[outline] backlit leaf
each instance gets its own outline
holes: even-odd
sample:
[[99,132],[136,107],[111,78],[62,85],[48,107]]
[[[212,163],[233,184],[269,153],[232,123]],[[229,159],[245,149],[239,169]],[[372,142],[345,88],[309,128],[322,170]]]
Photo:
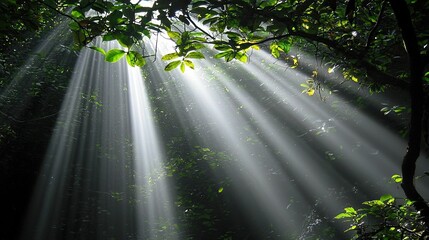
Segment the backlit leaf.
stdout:
[[105,56],[105,60],[109,62],[116,62],[122,58],[125,54],[125,51],[120,49],[112,49],[108,51]]
[[133,67],[138,66],[136,67],[141,67],[145,65],[146,63],[145,59],[143,57],[140,53],[133,51],[131,51],[127,53],[126,58],[128,64]]
[[190,53],[186,55],[186,58],[200,59],[204,59],[205,58],[203,54],[199,52],[190,52]]
[[165,71],[170,71],[176,68],[180,65],[182,61],[181,60],[177,60],[177,61],[170,62],[165,68]]
[[194,69],[194,67],[195,67],[193,62],[189,60],[185,60],[183,61],[185,65],[192,69]]
[[247,62],[248,58],[246,54],[242,53],[238,53],[236,56],[236,60],[237,59],[242,62],[245,63]]
[[393,199],[393,196],[389,194],[385,194],[387,195],[384,195],[380,197],[380,201],[385,202],[390,200]]
[[170,38],[174,40],[175,40],[179,39],[181,35],[180,34],[179,32],[169,31],[167,33]]
[[171,60],[172,60],[179,57],[178,53],[171,53],[164,55],[162,58],[162,60],[166,61]]
[[103,54],[103,55],[107,55],[106,54],[105,50],[99,47],[93,46],[89,47],[89,48],[99,52]]
[[260,47],[257,45],[252,45],[251,47],[256,50],[260,50]]
[[216,59],[220,58],[225,57],[228,55],[232,54],[232,50],[229,51],[221,52],[215,55],[214,58],[218,58]]
[[341,213],[339,214],[333,218],[338,219],[349,218],[353,216],[349,213]]
[[79,19],[84,18],[84,15],[80,9],[75,8],[75,9],[72,10],[71,14],[74,18]]
[[403,180],[401,176],[397,174],[394,175],[390,178],[395,181],[397,183],[402,183],[402,179]]

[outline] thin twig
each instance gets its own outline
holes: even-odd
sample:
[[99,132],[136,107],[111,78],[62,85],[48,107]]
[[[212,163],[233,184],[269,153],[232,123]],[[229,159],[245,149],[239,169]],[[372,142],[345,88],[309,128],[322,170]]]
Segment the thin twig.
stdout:
[[198,26],[192,19],[189,14],[190,13],[186,11],[185,13],[187,18],[194,26],[196,28],[212,39],[215,40],[215,37],[214,37]]
[[387,1],[385,0],[382,3],[382,5],[376,22],[372,28],[368,36],[367,41],[365,47],[367,49],[369,48],[371,43],[374,38],[374,36],[379,25],[380,25],[384,11],[385,11]]
[[60,112],[58,112],[41,117],[28,120],[20,120],[1,111],[0,110],[0,114],[6,117],[14,122],[20,123],[24,123],[29,122],[41,120],[52,117],[58,114]]

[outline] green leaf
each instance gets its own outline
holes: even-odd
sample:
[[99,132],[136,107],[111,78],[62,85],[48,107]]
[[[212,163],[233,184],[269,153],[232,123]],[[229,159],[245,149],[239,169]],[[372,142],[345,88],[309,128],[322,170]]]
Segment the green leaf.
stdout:
[[192,69],[196,68],[195,67],[193,62],[189,60],[185,60],[183,61],[185,65]]
[[226,56],[232,53],[232,50],[227,51],[221,52],[215,55],[215,56],[213,57],[218,59]]
[[203,54],[199,52],[191,52],[187,54],[185,58],[201,59],[204,59],[205,58]]
[[345,232],[347,232],[355,229],[358,227],[356,225],[352,225],[352,226],[344,231]]
[[177,61],[170,62],[165,68],[165,71],[170,71],[176,68],[180,65],[182,61],[181,60],[177,60]]
[[182,35],[178,32],[171,31],[167,31],[168,36],[172,39],[175,40],[179,39],[181,36]]
[[107,55],[106,54],[105,50],[99,47],[93,46],[89,47],[89,48],[99,52],[103,54],[103,55]]
[[349,218],[353,216],[349,213],[341,213],[339,214],[333,218],[337,219],[340,219]]
[[224,189],[225,188],[221,187],[218,189],[218,193],[222,193]]
[[282,50],[283,52],[288,53],[290,51],[291,47],[291,41],[287,40],[279,40],[277,44],[278,48]]
[[116,62],[122,58],[125,54],[125,51],[120,49],[112,49],[108,51],[105,56],[105,60],[109,62]]
[[84,15],[80,9],[76,8],[72,10],[71,14],[74,18],[79,19],[85,18],[84,17]]
[[271,55],[272,53],[273,57],[278,58],[280,57],[280,53],[278,49],[279,48],[272,48],[271,51]]
[[352,207],[347,207],[343,209],[346,211],[344,212],[349,213],[354,215],[357,214],[356,210]]
[[229,62],[233,60],[235,56],[235,53],[232,51],[230,51],[228,55],[225,56],[226,63],[227,62]]
[[236,58],[237,59],[242,62],[245,63],[247,62],[248,58],[246,54],[242,53],[238,52],[240,53],[237,53]]
[[228,37],[229,38],[233,40],[236,40],[241,39],[241,35],[239,33],[231,32],[226,32],[226,33]]
[[114,34],[108,33],[102,36],[103,41],[112,41],[116,39],[113,35]]
[[80,29],[80,27],[78,23],[74,21],[73,21],[68,24],[70,29],[74,31],[79,31]]
[[141,67],[145,65],[146,63],[146,62],[142,55],[139,53],[135,51],[131,51],[127,53],[126,58],[128,64],[133,67],[138,66],[136,67]]
[[171,53],[164,55],[162,58],[162,60],[166,61],[171,60],[172,60],[179,57],[178,53]]
[[260,6],[262,8],[274,6],[276,3],[277,5],[277,1],[275,0],[265,0],[267,1],[262,1],[262,2]]
[[393,196],[389,194],[385,194],[387,195],[383,195],[380,197],[380,201],[385,202],[393,198]]
[[218,44],[220,45],[216,45],[213,47],[217,50],[221,51],[225,51],[232,50],[231,47],[231,46],[224,44]]
[[399,175],[397,174],[394,175],[390,178],[395,181],[397,183],[402,183],[403,178]]
[[180,66],[180,69],[183,74],[185,71],[185,65],[183,61]]

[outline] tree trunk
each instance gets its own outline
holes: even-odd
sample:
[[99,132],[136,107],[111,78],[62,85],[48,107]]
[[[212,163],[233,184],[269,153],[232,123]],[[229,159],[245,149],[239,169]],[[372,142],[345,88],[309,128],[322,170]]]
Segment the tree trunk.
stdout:
[[389,0],[391,6],[395,15],[398,25],[402,32],[402,37],[408,54],[410,67],[410,84],[409,91],[411,99],[411,115],[407,153],[404,157],[402,164],[402,172],[403,178],[402,187],[407,198],[414,202],[414,206],[418,212],[419,211],[425,222],[427,229],[429,229],[429,207],[426,202],[418,192],[414,184],[414,178],[416,166],[416,162],[420,154],[422,130],[422,124],[424,109],[424,101],[423,78],[424,68],[421,57],[416,34],[412,22],[408,7],[405,0]]

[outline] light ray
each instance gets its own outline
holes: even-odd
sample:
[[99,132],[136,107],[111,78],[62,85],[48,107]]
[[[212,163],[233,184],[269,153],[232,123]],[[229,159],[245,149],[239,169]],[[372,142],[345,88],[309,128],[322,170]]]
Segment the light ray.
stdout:
[[[240,187],[235,188],[237,195],[246,195],[240,201],[249,208],[261,208],[271,221],[275,222],[280,233],[280,224],[287,228],[288,217],[296,217],[283,211],[288,202],[287,193],[295,196],[300,195],[308,205],[323,199],[327,204],[318,212],[333,217],[349,202],[357,203],[387,192],[400,194],[396,186],[386,185],[391,175],[399,172],[399,165],[392,160],[401,158],[406,143],[398,135],[385,128],[377,119],[366,117],[363,112],[355,109],[345,97],[332,95],[327,103],[301,94],[300,83],[309,77],[295,69],[286,70],[269,64],[225,65],[208,60],[199,66],[203,70],[181,74],[174,70],[171,74],[159,73],[161,79],[175,78],[165,86],[170,97],[178,100],[173,100],[176,112],[187,112],[189,116],[182,117],[181,123],[196,124],[203,121],[211,136],[199,136],[201,141],[207,145],[220,146],[232,153],[241,164],[227,172]],[[266,169],[261,168],[261,161],[276,169],[282,169],[281,173],[302,183],[290,188],[286,187],[282,188],[265,176]],[[330,189],[337,189],[342,187],[353,190],[356,195],[350,198],[338,199],[337,195],[330,195]],[[252,61],[269,63],[269,58],[263,54],[252,54]],[[253,149],[243,144],[247,137],[255,141]],[[166,54],[172,51],[165,48],[166,44],[159,48],[160,54]],[[185,92],[179,96],[174,96],[175,89]],[[335,108],[339,103],[343,111],[350,111],[350,115]],[[152,67],[150,71],[163,71],[159,68]],[[261,66],[270,66],[269,72]],[[194,106],[191,112],[187,110],[190,105]],[[271,103],[275,109],[267,109]],[[256,199],[250,204],[248,198]],[[249,175],[237,176],[245,172]],[[277,150],[283,154],[276,155]],[[364,186],[370,182],[372,186]],[[246,213],[252,215],[251,210]],[[243,184],[249,185],[248,189]]]
[[[169,210],[170,201],[167,185],[161,180],[154,187],[148,183],[149,177],[158,171],[162,164],[161,144],[157,139],[155,128],[139,71],[128,67],[124,59],[115,64],[105,62],[102,55],[91,50],[83,50],[80,56],[65,99],[42,169],[42,173],[37,182],[23,233],[21,239],[157,239],[172,235],[171,231],[165,234],[161,234],[160,220],[172,222],[173,212]],[[116,48],[120,45],[114,43],[103,44],[104,49]]]
[[[143,173],[142,177],[136,179],[137,184],[146,186],[149,192],[147,199],[147,205],[138,209],[138,218],[140,223],[148,222],[146,229],[142,228],[139,231],[139,237],[146,239],[158,239],[162,238],[175,239],[178,237],[173,233],[168,231],[161,232],[161,226],[156,225],[164,222],[168,222],[170,228],[175,224],[173,220],[174,213],[172,209],[168,183],[165,178],[158,179],[153,183],[149,182],[147,178],[151,177],[156,179],[158,176],[152,176],[154,171],[162,168],[165,157],[162,153],[161,145],[156,128],[153,122],[153,118],[142,75],[139,69],[128,67],[131,115],[131,122],[133,129],[133,138],[135,158],[135,169],[137,173]],[[142,193],[137,197],[142,198]]]

